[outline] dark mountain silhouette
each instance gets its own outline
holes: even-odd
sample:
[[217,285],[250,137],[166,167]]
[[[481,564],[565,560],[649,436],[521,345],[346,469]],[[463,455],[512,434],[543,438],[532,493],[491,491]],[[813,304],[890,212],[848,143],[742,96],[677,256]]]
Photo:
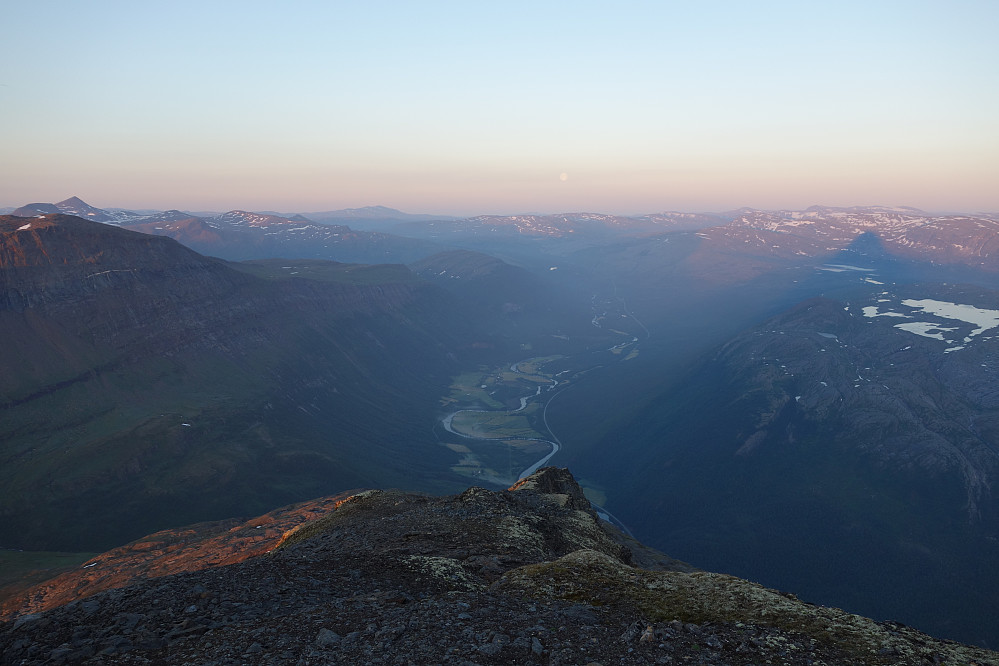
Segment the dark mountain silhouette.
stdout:
[[811,299],[729,340],[677,382],[648,399],[645,408],[602,444],[616,455],[578,466],[587,477],[631,479],[609,507],[650,542],[702,567],[734,573],[876,617],[898,619],[937,634],[993,645],[999,608],[996,578],[981,573],[999,568],[999,499],[993,490],[999,481],[999,395],[994,386],[995,324],[999,323],[999,293],[980,288],[921,285],[883,287],[873,284],[866,297],[849,300]]
[[449,215],[416,214],[408,213],[384,206],[368,206],[359,208],[353,208],[329,211],[305,213],[304,217],[324,224],[341,225],[347,225],[357,229],[373,231],[392,231],[401,224],[458,219]]
[[4,546],[75,550],[106,548],[164,526],[238,514],[353,486],[410,483],[417,468],[424,488],[450,488],[446,451],[432,440],[436,386],[445,386],[459,359],[472,353],[479,334],[454,306],[452,297],[398,265],[372,267],[314,262],[301,272],[288,262],[242,266],[202,256],[171,240],[55,214],[42,218],[0,217],[0,327],[5,343],[0,353],[0,475],[4,489],[0,541]]
[[419,276],[451,292],[462,301],[465,313],[485,324],[489,330],[495,331],[512,340],[532,340],[536,350],[565,347],[564,340],[569,336],[579,344],[598,333],[590,323],[588,296],[578,283],[568,290],[561,276],[547,269],[533,270],[513,265],[484,253],[465,250],[455,250],[436,254],[409,265]]
[[26,217],[32,217],[51,214],[57,214],[61,213],[60,209],[54,204],[48,203],[30,203],[15,209],[12,214],[17,216]]

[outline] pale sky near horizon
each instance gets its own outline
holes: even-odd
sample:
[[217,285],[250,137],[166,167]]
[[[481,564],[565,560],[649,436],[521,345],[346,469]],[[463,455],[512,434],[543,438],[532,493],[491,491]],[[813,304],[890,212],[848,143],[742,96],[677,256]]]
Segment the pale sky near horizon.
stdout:
[[955,211],[999,210],[999,0],[788,2],[759,1],[619,2],[193,2],[36,0],[4,3],[4,55],[0,62],[0,206],[57,201],[75,195],[98,207],[316,211],[372,205],[446,214],[591,211],[614,213],[885,204]]

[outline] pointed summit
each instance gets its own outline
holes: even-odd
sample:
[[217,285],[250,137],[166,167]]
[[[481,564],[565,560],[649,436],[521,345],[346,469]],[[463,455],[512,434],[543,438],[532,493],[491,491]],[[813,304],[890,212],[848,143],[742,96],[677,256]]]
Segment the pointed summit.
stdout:
[[113,216],[106,211],[92,206],[88,204],[78,197],[74,196],[55,204],[55,205],[62,213],[82,217],[93,221],[106,222],[113,220]]
[[58,207],[89,208],[93,208],[77,196],[73,196],[63,201],[54,204]]

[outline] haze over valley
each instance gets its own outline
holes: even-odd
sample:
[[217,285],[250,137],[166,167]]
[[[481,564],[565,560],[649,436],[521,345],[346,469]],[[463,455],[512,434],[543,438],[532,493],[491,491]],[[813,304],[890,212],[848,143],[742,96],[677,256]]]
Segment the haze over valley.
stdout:
[[227,212],[214,214],[96,209],[76,197],[53,204],[29,204],[3,218],[3,483],[3,546],[38,551],[100,552],[164,528],[265,512],[278,506],[363,487],[397,486],[439,493],[475,484],[502,489],[544,464],[569,465],[605,520],[675,557],[794,592],[811,601],[911,624],[938,635],[991,645],[997,588],[986,572],[999,562],[997,501],[992,490],[999,465],[995,372],[999,309],[999,215],[935,215],[908,208],[865,208],[621,216],[588,213],[460,218],[414,216],[382,208],[321,214]]

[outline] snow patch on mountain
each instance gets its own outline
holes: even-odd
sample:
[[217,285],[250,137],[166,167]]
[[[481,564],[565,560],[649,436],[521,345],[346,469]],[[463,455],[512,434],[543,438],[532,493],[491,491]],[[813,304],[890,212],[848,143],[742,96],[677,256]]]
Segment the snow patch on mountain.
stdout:
[[[944,350],[947,353],[962,350],[976,337],[989,330],[999,327],[999,310],[978,307],[971,305],[933,299],[904,299],[895,305],[891,305],[891,299],[878,298],[879,306],[866,306],[861,308],[864,317],[873,319],[879,317],[895,317],[914,320],[896,324],[894,328],[927,338],[943,341],[951,346]],[[966,332],[962,338],[961,331]]]

